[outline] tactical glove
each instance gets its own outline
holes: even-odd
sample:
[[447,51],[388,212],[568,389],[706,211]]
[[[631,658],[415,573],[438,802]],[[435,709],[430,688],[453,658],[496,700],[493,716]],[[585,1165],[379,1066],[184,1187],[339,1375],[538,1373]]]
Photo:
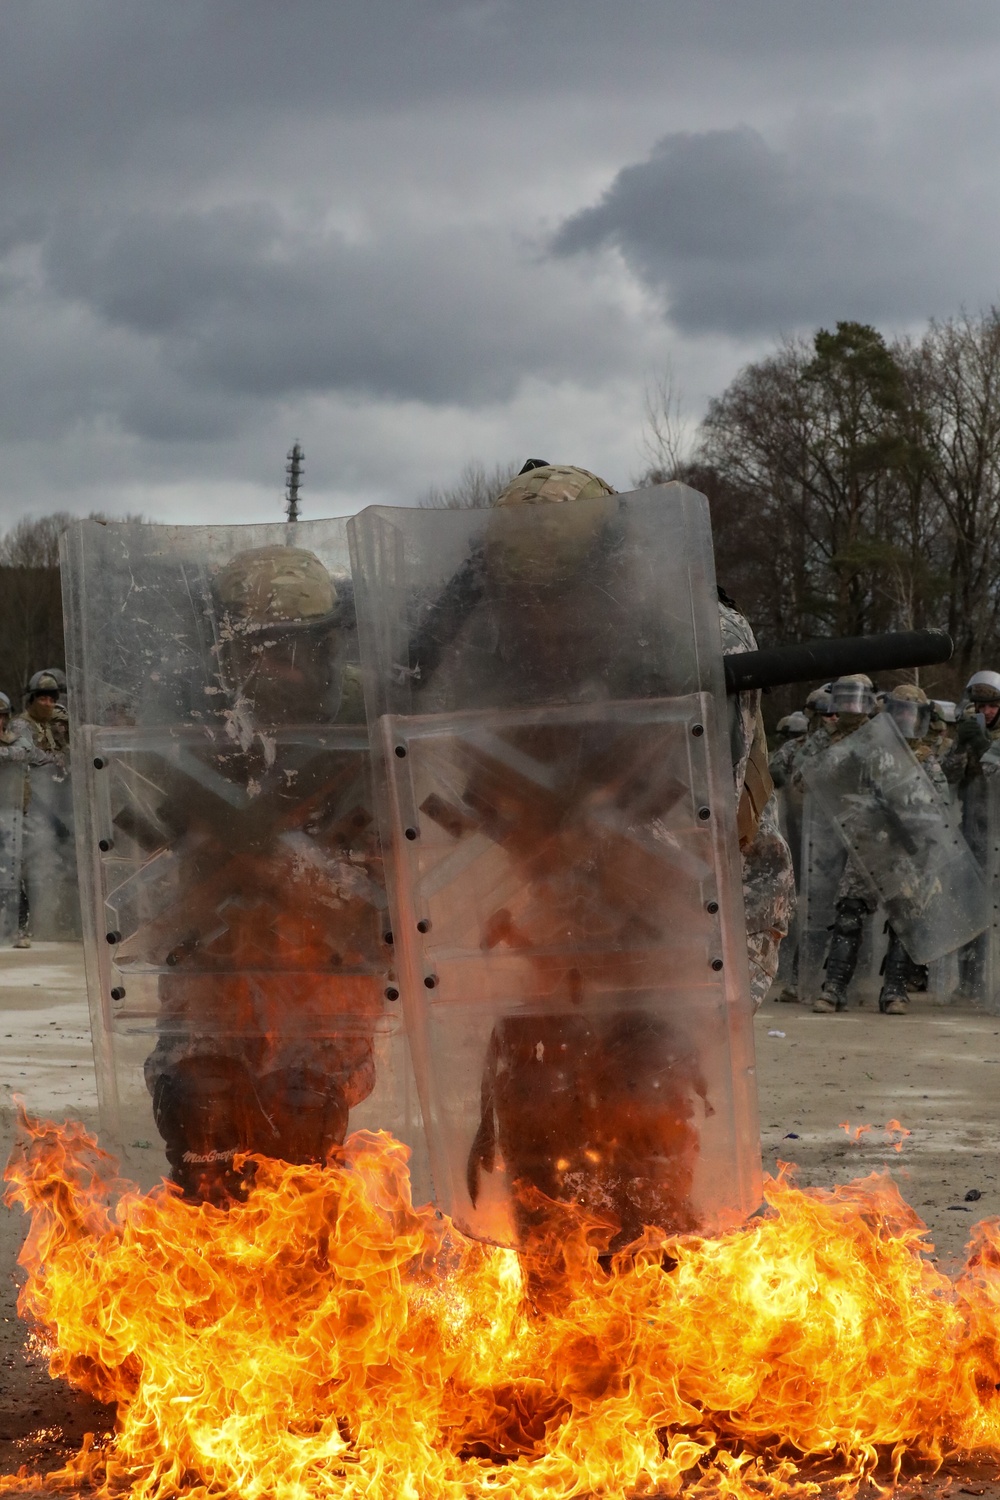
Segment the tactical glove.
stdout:
[[959,722],[956,733],[957,744],[963,749],[973,752],[978,760],[990,748],[990,739],[979,719],[978,715],[970,715]]

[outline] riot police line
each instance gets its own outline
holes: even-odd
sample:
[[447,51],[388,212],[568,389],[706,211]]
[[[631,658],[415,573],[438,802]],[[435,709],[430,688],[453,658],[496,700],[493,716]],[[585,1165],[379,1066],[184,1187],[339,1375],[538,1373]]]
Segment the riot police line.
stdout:
[[804,709],[778,723],[779,745],[770,758],[784,828],[796,852],[797,914],[782,956],[777,999],[807,1003],[817,1013],[841,1011],[864,1002],[873,981],[882,1014],[906,1015],[911,994],[929,990],[939,1003],[972,1000],[991,1010],[1000,1010],[996,884],[1000,849],[1000,753],[992,753],[1000,734],[1000,675],[986,670],[972,674],[960,704],[929,699],[921,688],[907,683],[877,695],[868,675],[843,676],[810,694]]
[[[372,508],[351,519],[268,526],[182,527],[80,522],[65,534],[63,556],[81,901],[102,1128],[146,1183],[166,1172],[189,1198],[224,1203],[250,1190],[254,1152],[300,1162],[325,1160],[354,1128],[388,1129],[410,1147],[415,1196],[430,1193],[467,1233],[503,1244],[524,1244],[569,1206],[606,1217],[611,1247],[630,1241],[644,1224],[710,1230],[742,1219],[761,1202],[751,1016],[773,978],[793,902],[791,857],[775,818],[759,702],[761,684],[816,669],[816,655],[758,652],[748,624],[716,586],[707,502],[679,483],[620,495],[587,471],[531,461],[490,511]],[[938,849],[931,821],[893,784],[886,817],[924,852]],[[941,659],[942,638],[923,635],[881,647],[885,666]],[[954,934],[955,901],[924,941],[900,906],[893,916],[917,956]],[[934,864],[938,888],[970,873],[949,847]],[[853,827],[840,830],[862,861],[872,853]],[[906,740],[891,743],[905,782]]]

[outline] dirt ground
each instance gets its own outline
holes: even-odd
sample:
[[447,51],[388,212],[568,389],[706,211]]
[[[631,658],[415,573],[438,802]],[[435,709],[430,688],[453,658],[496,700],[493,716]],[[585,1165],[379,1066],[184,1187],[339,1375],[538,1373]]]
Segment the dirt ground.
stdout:
[[[997,1145],[1000,1131],[1000,1039],[1000,1019],[967,1006],[947,1007],[917,996],[907,1018],[881,1017],[870,1004],[835,1016],[816,1016],[804,1007],[767,1002],[756,1021],[764,1170],[773,1170],[778,1159],[798,1163],[803,1184],[832,1185],[886,1166],[930,1227],[941,1264],[957,1263],[973,1223],[1000,1212]],[[0,951],[0,1159],[5,1161],[13,1141],[12,1093],[22,1094],[31,1112],[59,1119],[72,1116],[96,1128],[96,1099],[81,951],[76,945],[40,944],[28,952]],[[0,1474],[15,1472],[22,1463],[42,1472],[76,1450],[84,1431],[107,1431],[113,1414],[47,1377],[43,1358],[26,1346],[27,1329],[16,1317],[17,1255],[25,1227],[21,1212],[0,1209]],[[1000,1498],[992,1466],[958,1474],[952,1489]],[[880,1127],[852,1141],[840,1125],[881,1127],[894,1118],[911,1131],[898,1155]]]

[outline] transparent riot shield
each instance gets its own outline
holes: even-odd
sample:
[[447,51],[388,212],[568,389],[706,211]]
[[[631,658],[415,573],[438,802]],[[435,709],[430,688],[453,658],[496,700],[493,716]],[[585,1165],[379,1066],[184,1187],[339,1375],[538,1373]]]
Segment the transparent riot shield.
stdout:
[[982,758],[983,775],[973,786],[974,805],[967,810],[966,822],[974,818],[978,835],[975,844],[989,895],[989,923],[986,930],[962,956],[962,976],[966,988],[975,989],[984,1008],[995,1014],[1000,1013],[1000,758],[991,750]]
[[807,789],[802,805],[800,869],[801,873],[799,923],[799,995],[802,1002],[811,1004],[821,994],[826,956],[836,912],[836,893],[846,865],[847,853],[833,823],[816,795]]
[[[220,1201],[247,1190],[253,1172],[239,1168],[238,1153],[250,1151],[295,1162],[322,1161],[356,1128],[385,1129],[419,1148],[419,1117],[400,1010],[372,790],[371,761],[358,673],[352,587],[343,520],[283,526],[209,528],[80,523],[67,534],[64,557],[70,686],[76,715],[77,803],[88,973],[103,1126],[123,1151],[131,1172],[148,1184],[167,1170],[190,1196]],[[414,1163],[414,1193],[425,1198],[430,1184],[419,1151]]]
[[780,829],[791,850],[796,890],[796,908],[792,916],[787,933],[780,946],[778,968],[771,994],[797,992],[799,968],[800,914],[802,885],[801,870],[801,831],[803,798],[800,789],[785,784],[774,792]]
[[914,963],[927,964],[967,943],[986,927],[989,919],[987,890],[979,866],[934,787],[889,714],[881,714],[801,767],[804,779],[837,830],[856,867],[863,872]]
[[606,500],[495,511],[368,510],[350,524],[369,709],[380,722],[382,840],[392,853],[394,932],[438,1199],[465,1232],[501,1244],[525,1243],[571,1203],[604,1217],[612,1245],[632,1240],[644,1225],[709,1230],[740,1220],[760,1203],[760,1166],[750,1001],[718,614],[707,506],[695,491],[675,485]]
[[28,900],[30,932],[34,940],[79,941],[81,936],[81,913],[74,827],[73,789],[69,763],[63,766],[45,765],[31,767],[28,773],[29,789],[23,839],[23,867]]
[[22,866],[23,816],[26,786],[25,765],[3,761],[0,765],[0,946],[9,947],[17,938],[21,890]]

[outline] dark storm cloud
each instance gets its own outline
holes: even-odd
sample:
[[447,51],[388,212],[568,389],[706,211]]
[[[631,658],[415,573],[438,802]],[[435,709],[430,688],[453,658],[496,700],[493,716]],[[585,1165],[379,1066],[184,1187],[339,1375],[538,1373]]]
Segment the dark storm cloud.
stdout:
[[642,281],[664,295],[672,321],[687,333],[719,332],[741,336],[775,332],[840,316],[896,322],[925,317],[952,298],[996,294],[995,282],[970,280],[970,251],[956,261],[947,256],[941,235],[914,215],[896,209],[865,182],[865,160],[855,162],[858,190],[828,184],[829,171],[808,155],[775,151],[751,128],[665,136],[646,161],[621,169],[600,201],[565,221],[552,243],[555,255],[564,257],[615,246]]

